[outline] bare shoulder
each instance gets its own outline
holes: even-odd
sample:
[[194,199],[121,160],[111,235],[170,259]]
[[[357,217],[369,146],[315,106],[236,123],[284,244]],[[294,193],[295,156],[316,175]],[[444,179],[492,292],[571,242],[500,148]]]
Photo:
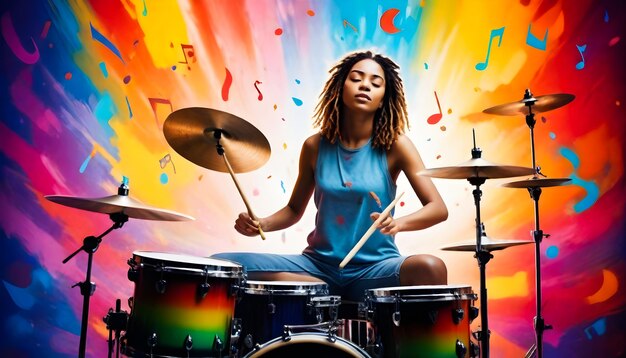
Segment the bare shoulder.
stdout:
[[389,165],[396,169],[399,169],[405,165],[406,165],[407,161],[410,161],[414,158],[419,157],[418,151],[413,143],[410,138],[403,134],[401,134],[391,147],[388,154]]
[[304,150],[317,152],[321,138],[321,133],[317,133],[310,136],[304,141],[302,150],[303,149]]
[[307,163],[311,169],[315,168],[319,149],[319,145],[321,138],[321,133],[317,133],[312,135],[305,140],[302,146],[301,153],[301,164]]

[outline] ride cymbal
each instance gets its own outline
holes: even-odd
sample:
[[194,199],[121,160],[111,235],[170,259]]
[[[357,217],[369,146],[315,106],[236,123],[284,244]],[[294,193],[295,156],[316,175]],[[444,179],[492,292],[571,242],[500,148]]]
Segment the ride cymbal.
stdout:
[[125,195],[115,195],[99,198],[84,198],[67,196],[51,195],[46,195],[46,199],[55,203],[70,207],[88,211],[107,214],[122,213],[131,218],[148,220],[167,221],[180,221],[195,220],[193,217],[168,210],[151,207]]
[[425,169],[416,174],[437,178],[454,179],[487,178],[498,178],[515,177],[534,174],[535,172],[534,168],[516,166],[504,165],[493,163],[481,158],[472,158],[472,159],[454,166]]
[[574,100],[575,96],[571,94],[551,94],[549,95],[545,95],[534,97],[531,96],[520,101],[499,105],[483,110],[484,113],[498,115],[513,116],[521,114],[525,115],[528,114],[528,107],[531,106],[534,113],[543,113],[563,106]]
[[[481,246],[484,250],[488,251],[492,251],[501,250],[509,247],[533,243],[533,241],[507,240],[498,240],[492,239],[487,236],[483,235],[481,239]],[[476,252],[476,239],[474,239],[449,245],[441,248],[441,250],[452,251],[461,251]]]
[[227,165],[217,149],[218,140],[215,133],[219,135],[219,143],[222,147],[234,172],[241,173],[252,171],[264,165],[270,157],[271,150],[268,140],[259,130],[247,121],[229,113],[209,108],[193,107],[178,110],[171,113],[164,122],[163,129],[165,137],[169,145],[179,154],[194,163],[205,168],[221,172],[229,172]]
[[534,177],[524,180],[510,182],[501,185],[504,187],[513,188],[524,188],[547,187],[551,187],[565,185],[570,183],[572,179],[570,178],[543,178]]

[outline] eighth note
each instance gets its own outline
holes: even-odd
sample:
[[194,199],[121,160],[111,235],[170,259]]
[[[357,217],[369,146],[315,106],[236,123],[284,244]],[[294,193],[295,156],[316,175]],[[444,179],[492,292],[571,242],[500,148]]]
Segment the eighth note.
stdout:
[[[179,63],[186,64],[189,70],[191,69],[189,65],[188,59],[187,56],[188,56],[193,59],[193,63],[195,63],[196,59],[194,55],[194,49],[193,45],[185,44],[181,44],[181,48],[185,59],[185,61],[179,61]],[[188,49],[187,53],[185,50]]]
[[258,84],[262,84],[262,82],[261,82],[257,80],[256,80],[254,84],[254,86],[257,91],[259,95],[258,96],[258,100],[261,101],[263,100],[263,95],[259,89],[257,85]]
[[496,46],[500,47],[502,40],[505,27],[503,27],[499,29],[493,29],[491,32],[490,36],[489,41],[486,58],[485,62],[481,62],[476,64],[475,66],[476,70],[482,71],[486,69],[488,65],[489,60],[492,41],[495,37],[499,37],[498,45]]
[[439,111],[439,113],[436,113],[428,117],[427,122],[429,124],[433,125],[439,122],[442,118],[442,112],[441,108],[436,91],[434,92]]
[[582,60],[583,61],[578,62],[575,67],[576,67],[577,70],[582,70],[585,66],[585,60],[583,54],[585,52],[586,48],[587,45],[580,45],[582,46],[576,45],[577,48],[581,56]]

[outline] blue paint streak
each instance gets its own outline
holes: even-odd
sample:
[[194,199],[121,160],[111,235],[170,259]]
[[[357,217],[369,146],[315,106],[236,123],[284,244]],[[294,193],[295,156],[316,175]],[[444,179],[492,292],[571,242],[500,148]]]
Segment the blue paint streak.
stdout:
[[556,138],[556,134],[554,132],[550,132],[549,135],[550,139],[554,140]]
[[107,91],[102,96],[100,100],[94,109],[94,115],[98,121],[98,122],[104,130],[107,137],[113,137],[114,133],[108,122],[113,116],[116,112],[116,108],[110,95]]
[[167,184],[169,180],[168,177],[169,176],[165,173],[162,173],[160,176],[160,180],[161,184]]
[[79,170],[79,171],[81,174],[84,173],[92,157],[90,153],[84,161],[81,166]]
[[287,193],[286,192],[285,186],[283,181],[281,179],[280,185],[281,183],[281,187],[283,191],[283,193]]
[[133,116],[132,108],[131,108],[128,97],[125,97],[127,105],[129,112],[129,118],[132,118]]
[[104,62],[100,62],[99,65],[100,68],[102,73],[105,78],[108,78],[108,71],[106,67],[106,63]]
[[606,318],[601,318],[593,323],[592,325],[584,329],[586,335],[589,340],[593,340],[593,336],[590,331],[595,331],[598,336],[600,336],[606,333]]
[[571,162],[575,170],[580,166],[580,161],[576,153],[570,149],[565,147],[561,147],[559,151],[561,155]]
[[303,102],[303,101],[295,97],[292,97],[292,99],[296,106],[302,106]]
[[103,35],[96,29],[95,29],[91,23],[90,22],[91,34],[93,39],[101,43],[117,56],[121,61],[125,64],[120,52],[114,44]]
[[580,213],[588,209],[598,200],[600,192],[599,188],[595,182],[591,181],[587,181],[583,180],[574,174],[569,176],[572,178],[572,184],[580,186],[586,190],[587,194],[583,199],[574,205],[574,210],[576,213]]
[[21,288],[3,280],[3,283],[6,289],[13,301],[15,305],[24,310],[29,310],[33,307],[36,302],[36,298],[30,293],[28,288]]

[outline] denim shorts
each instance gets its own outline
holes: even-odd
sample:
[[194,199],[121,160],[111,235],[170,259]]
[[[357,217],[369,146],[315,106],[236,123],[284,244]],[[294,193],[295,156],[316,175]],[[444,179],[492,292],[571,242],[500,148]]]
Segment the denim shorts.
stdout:
[[364,301],[366,290],[385,287],[394,287],[400,285],[399,276],[401,266],[407,256],[400,256],[387,258],[378,262],[363,264],[348,264],[341,271],[336,264],[330,264],[307,254],[280,255],[276,254],[243,252],[241,253],[221,253],[213,255],[212,258],[229,260],[241,264],[247,273],[256,272],[287,272],[308,274],[327,283],[331,295],[340,295],[345,301]]

